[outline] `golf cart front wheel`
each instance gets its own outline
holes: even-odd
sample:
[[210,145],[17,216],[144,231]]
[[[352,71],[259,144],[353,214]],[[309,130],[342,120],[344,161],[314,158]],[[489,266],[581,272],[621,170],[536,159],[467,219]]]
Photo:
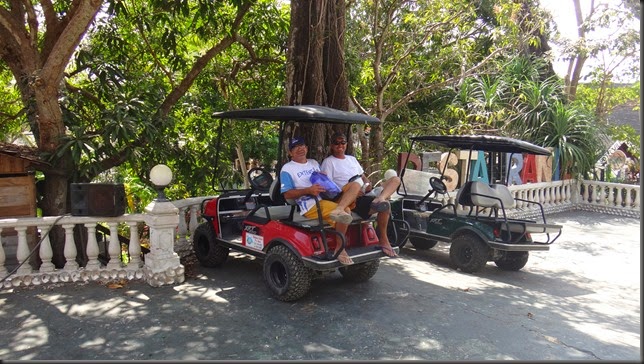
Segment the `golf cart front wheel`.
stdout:
[[210,222],[205,222],[198,226],[193,235],[193,248],[196,257],[202,266],[210,268],[220,266],[226,261],[229,254],[229,248],[223,246],[217,242],[216,236]]
[[269,289],[278,300],[283,301],[294,301],[304,296],[309,290],[311,285],[312,277],[310,269],[305,267],[301,259],[294,253],[286,247],[282,245],[278,245],[269,250],[264,261],[263,268],[264,279]]
[[518,271],[524,267],[527,263],[529,256],[529,252],[523,251],[504,251],[501,258],[494,260],[495,263],[500,269],[508,271]]
[[483,268],[487,262],[489,254],[489,248],[482,239],[474,234],[458,234],[452,241],[449,254],[452,265],[456,268],[466,273],[471,273],[476,272]]

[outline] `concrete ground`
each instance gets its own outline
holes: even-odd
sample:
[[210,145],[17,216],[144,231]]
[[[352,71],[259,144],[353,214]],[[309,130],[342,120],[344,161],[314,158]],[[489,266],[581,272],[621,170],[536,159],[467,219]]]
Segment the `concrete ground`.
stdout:
[[564,224],[563,234],[548,252],[533,252],[526,267],[518,272],[503,272],[492,263],[476,274],[462,274],[448,267],[448,246],[441,244],[429,251],[417,251],[409,245],[402,249],[400,258],[383,260],[379,271],[370,281],[359,284],[345,283],[338,273],[314,282],[310,293],[296,303],[282,303],[270,297],[262,279],[261,261],[241,254],[232,254],[228,262],[218,269],[188,268],[186,281],[179,285],[154,288],[142,282],[65,283],[0,291],[0,357],[4,360],[423,360],[447,361],[452,360],[578,360],[641,361],[641,257],[640,220],[580,211],[552,214],[548,222]]

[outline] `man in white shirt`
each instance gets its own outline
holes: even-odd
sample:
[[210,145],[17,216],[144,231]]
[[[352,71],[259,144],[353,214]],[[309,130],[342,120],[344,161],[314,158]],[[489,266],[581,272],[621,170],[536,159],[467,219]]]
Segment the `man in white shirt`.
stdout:
[[[354,201],[360,190],[360,186],[355,184],[342,194],[337,202],[319,198],[320,193],[325,192],[325,188],[318,184],[314,184],[309,180],[314,171],[320,171],[319,163],[315,160],[307,158],[308,149],[302,137],[295,137],[290,140],[289,147],[289,154],[291,161],[285,164],[280,171],[281,192],[285,198],[295,200],[300,209],[300,213],[307,218],[314,219],[318,218],[318,212],[315,199],[319,200],[322,218],[344,236],[352,219],[348,205]],[[347,252],[343,250],[338,256],[338,261],[344,265],[354,264]]]
[[391,177],[384,182],[382,190],[378,196],[366,195],[373,189],[360,164],[354,156],[345,154],[346,150],[347,138],[343,133],[338,132],[333,135],[331,139],[332,144],[330,148],[331,154],[323,160],[320,170],[344,190],[340,197],[344,198],[345,190],[350,191],[354,189],[356,184],[361,186],[361,191],[356,195],[356,199],[349,205],[350,209],[365,219],[376,213],[380,238],[380,245],[384,253],[390,257],[396,257],[397,255],[391,246],[387,236],[387,226],[390,216],[390,205],[388,200],[400,184],[400,178],[396,176]]

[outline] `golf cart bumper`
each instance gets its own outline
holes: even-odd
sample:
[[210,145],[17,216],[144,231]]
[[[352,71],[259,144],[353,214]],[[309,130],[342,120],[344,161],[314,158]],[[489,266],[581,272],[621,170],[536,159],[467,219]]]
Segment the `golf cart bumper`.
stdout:
[[496,241],[488,241],[488,245],[492,248],[504,251],[547,251],[550,249],[550,245],[534,243],[524,243],[518,244],[504,243]]
[[[347,249],[347,252],[355,264],[363,263],[387,257],[378,246],[369,246],[371,247],[355,248],[351,248]],[[314,257],[302,257],[302,261],[306,267],[317,271],[331,270],[345,266],[336,259],[328,260],[323,257],[312,256]],[[393,249],[398,255],[399,251],[399,247],[393,247]]]

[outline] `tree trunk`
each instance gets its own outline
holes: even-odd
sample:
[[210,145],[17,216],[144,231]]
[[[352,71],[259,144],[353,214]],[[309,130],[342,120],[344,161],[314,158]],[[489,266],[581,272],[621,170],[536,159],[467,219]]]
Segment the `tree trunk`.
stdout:
[[[565,78],[565,91],[569,101],[573,101],[576,97],[577,88],[584,64],[588,57],[586,51],[580,49],[573,59],[571,59],[568,69],[568,73]],[[579,39],[585,39],[585,31],[582,26],[584,19],[581,11],[580,0],[573,0],[575,11]],[[591,8],[589,18],[595,10],[594,0],[591,4]]]
[[[291,5],[291,23],[287,61],[287,104],[292,105],[303,105],[310,104],[326,106],[348,111],[348,84],[345,71],[344,58],[345,0],[292,0]],[[331,127],[323,124],[309,125],[297,125],[293,130],[288,130],[288,137],[295,135],[303,136],[309,146],[308,157],[320,161],[328,155],[330,138],[332,133],[339,130],[349,134],[350,130],[346,127]]]

